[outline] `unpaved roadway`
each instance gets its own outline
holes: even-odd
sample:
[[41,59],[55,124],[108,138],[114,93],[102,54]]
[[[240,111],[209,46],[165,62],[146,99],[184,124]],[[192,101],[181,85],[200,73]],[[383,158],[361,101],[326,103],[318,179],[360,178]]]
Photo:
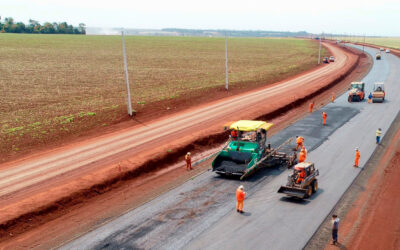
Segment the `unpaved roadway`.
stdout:
[[[382,61],[376,61],[370,72],[365,78],[367,95],[371,90],[374,82],[381,81],[386,83],[387,98],[384,104],[369,104],[365,101],[358,103],[348,103],[346,95],[341,96],[333,103],[327,105],[319,111],[307,116],[271,138],[271,143],[276,146],[288,138],[297,135],[302,135],[306,138],[305,145],[309,149],[308,160],[314,162],[320,171],[319,182],[319,191],[311,199],[302,201],[293,200],[276,193],[280,185],[285,184],[290,171],[283,168],[267,169],[258,173],[244,182],[236,180],[221,178],[211,172],[207,172],[146,204],[63,246],[64,249],[107,249],[124,248],[187,249],[302,249],[364,166],[375,149],[375,130],[380,127],[385,132],[397,115],[400,108],[400,99],[396,98],[400,93],[398,82],[400,74],[400,60],[393,55],[385,54]],[[249,197],[245,201],[245,214],[238,214],[235,210],[235,190],[239,184],[244,184]],[[360,168],[353,168],[354,147],[359,147],[361,152]],[[321,114],[322,110],[328,114],[328,125],[323,128]],[[365,48],[374,57],[376,49]]]
[[[204,136],[205,133],[220,130],[222,124],[228,120],[254,116],[262,110],[266,111],[276,109],[275,103],[285,101],[289,103],[295,99],[322,87],[337,77],[338,74],[343,74],[348,68],[350,55],[330,44],[326,44],[336,57],[336,62],[317,69],[309,73],[293,79],[279,83],[264,89],[230,98],[161,119],[153,123],[140,125],[123,131],[98,138],[77,145],[67,146],[14,162],[7,163],[0,166],[0,222],[6,221],[29,209],[35,210],[47,202],[51,203],[59,198],[84,188],[88,188],[107,177],[108,173],[94,177],[85,175],[107,167],[114,168],[113,164],[130,157],[134,159],[133,166],[141,160],[153,157],[161,152],[166,152],[166,148],[192,141],[194,138]],[[61,190],[50,190],[51,187],[64,185],[68,179],[75,181],[74,185],[58,188]],[[280,98],[286,93],[291,93],[284,99]],[[77,181],[82,175],[85,179]]]

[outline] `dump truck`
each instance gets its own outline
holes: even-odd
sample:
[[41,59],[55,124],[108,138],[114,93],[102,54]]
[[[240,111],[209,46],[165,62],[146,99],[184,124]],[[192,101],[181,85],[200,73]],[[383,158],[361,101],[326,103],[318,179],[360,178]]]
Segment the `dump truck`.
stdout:
[[381,60],[381,55],[382,54],[378,53],[376,55],[376,60]]
[[374,85],[374,89],[372,93],[372,101],[373,103],[378,102],[384,102],[385,96],[384,83],[382,82],[376,82]]
[[[286,185],[279,188],[278,193],[282,193],[288,195],[286,196],[294,197],[302,199],[311,197],[313,193],[316,193],[318,189],[318,181],[316,177],[319,175],[319,170],[314,167],[314,163],[308,162],[302,162],[295,165],[292,174],[288,175],[288,180]],[[300,173],[304,171],[304,180],[301,180]]]
[[350,86],[350,90],[348,94],[348,101],[351,102],[358,102],[364,100],[365,96],[365,90],[364,92],[365,87],[365,83],[363,82],[352,82]]
[[237,176],[243,179],[249,176],[261,168],[265,167],[282,166],[291,167],[295,164],[297,156],[295,152],[291,152],[287,154],[278,150],[283,146],[289,144],[293,138],[291,138],[277,148],[271,148],[271,145],[267,141],[267,132],[274,124],[263,121],[241,120],[225,126],[225,130],[230,130],[231,135],[227,147],[222,150],[212,162],[212,170],[220,175],[227,176]]

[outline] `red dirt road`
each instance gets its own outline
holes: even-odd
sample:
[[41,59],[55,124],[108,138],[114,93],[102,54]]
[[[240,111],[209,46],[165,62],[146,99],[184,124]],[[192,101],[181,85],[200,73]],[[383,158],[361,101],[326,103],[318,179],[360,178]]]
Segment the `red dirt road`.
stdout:
[[[221,132],[222,125],[227,121],[241,119],[250,119],[275,110],[305,96],[323,87],[352,68],[358,57],[327,43],[327,46],[336,57],[336,62],[317,69],[309,73],[290,80],[278,83],[264,89],[229,98],[173,115],[156,121],[74,145],[58,149],[30,158],[4,164],[0,166],[0,223],[7,222],[21,214],[39,209],[46,204],[51,204],[63,197],[76,198],[70,195],[84,189],[88,189],[99,183],[106,185],[108,180],[119,176],[126,171],[134,169],[146,163],[147,159],[153,159],[169,153],[172,149],[186,145],[196,139],[207,135]],[[100,192],[105,192],[100,186]]]

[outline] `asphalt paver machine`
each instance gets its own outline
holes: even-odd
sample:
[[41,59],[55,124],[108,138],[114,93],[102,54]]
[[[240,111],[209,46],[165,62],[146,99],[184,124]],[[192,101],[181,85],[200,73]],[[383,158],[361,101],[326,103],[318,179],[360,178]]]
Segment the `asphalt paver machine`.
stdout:
[[238,176],[243,179],[249,176],[261,168],[266,167],[281,166],[292,167],[296,161],[296,153],[294,152],[288,154],[284,152],[280,152],[279,149],[285,145],[289,144],[293,138],[291,138],[277,148],[271,148],[270,144],[267,141],[267,132],[274,124],[263,121],[241,120],[224,127],[225,129],[229,129],[231,133],[230,137],[231,139],[227,147],[222,150],[217,156],[212,163],[212,170],[218,174],[228,176]]

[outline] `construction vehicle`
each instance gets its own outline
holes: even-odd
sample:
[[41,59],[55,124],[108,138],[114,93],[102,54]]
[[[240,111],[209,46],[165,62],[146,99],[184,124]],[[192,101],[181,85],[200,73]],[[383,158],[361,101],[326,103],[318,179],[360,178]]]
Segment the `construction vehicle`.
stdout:
[[378,53],[376,55],[376,60],[381,60],[381,55],[382,54]]
[[284,166],[290,168],[295,164],[297,156],[295,152],[287,154],[283,152],[279,152],[279,149],[285,145],[289,144],[293,138],[291,138],[274,150],[267,141],[267,132],[274,124],[263,121],[241,120],[224,127],[226,130],[230,129],[231,135],[231,140],[226,148],[222,149],[212,163],[212,170],[218,174],[226,176],[240,176],[240,179],[244,179],[263,167]]
[[[279,187],[278,193],[282,193],[292,197],[294,197],[302,199],[311,197],[312,194],[317,192],[318,188],[318,181],[316,177],[319,175],[319,170],[314,167],[314,163],[308,162],[302,162],[295,165],[293,169],[293,173],[290,175],[288,177],[287,185]],[[305,174],[304,180],[300,181],[300,174],[303,170]]]
[[372,93],[372,101],[373,103],[378,102],[384,102],[385,97],[384,84],[383,82],[376,82],[374,85],[374,89]]
[[323,63],[329,64],[329,58],[328,57],[324,57],[323,59]]
[[352,82],[350,86],[350,90],[348,96],[348,101],[351,102],[358,102],[364,100],[365,96],[365,90],[364,92],[365,86],[364,82]]
[[329,59],[330,62],[334,62],[335,60],[334,56],[330,56]]

